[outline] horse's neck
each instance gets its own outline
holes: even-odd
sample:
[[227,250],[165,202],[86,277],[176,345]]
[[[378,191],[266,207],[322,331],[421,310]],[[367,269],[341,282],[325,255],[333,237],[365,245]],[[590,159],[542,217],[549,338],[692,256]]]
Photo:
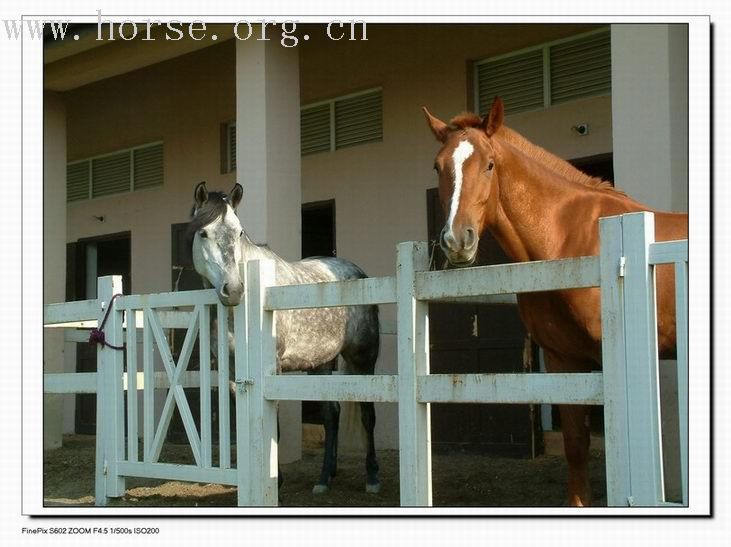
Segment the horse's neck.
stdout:
[[510,165],[501,174],[493,214],[487,216],[492,222],[488,227],[503,249],[515,261],[544,260],[558,258],[565,252],[566,237],[571,233],[571,227],[566,225],[568,219],[578,230],[590,225],[592,211],[581,205],[593,190],[564,178],[554,171],[539,164],[520,152],[512,154]]
[[245,232],[241,242],[242,254],[242,258],[244,262],[252,260],[273,260],[275,264],[277,279],[278,284],[286,283],[292,274],[292,268],[290,263],[286,261],[275,253],[265,245],[258,245],[251,240]]

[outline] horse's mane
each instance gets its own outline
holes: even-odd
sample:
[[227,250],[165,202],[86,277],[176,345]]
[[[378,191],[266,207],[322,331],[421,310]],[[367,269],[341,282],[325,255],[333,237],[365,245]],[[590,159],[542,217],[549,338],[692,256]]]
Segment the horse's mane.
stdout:
[[[600,190],[606,190],[624,194],[619,190],[615,189],[611,182],[588,175],[572,165],[567,161],[551,153],[539,146],[531,142],[517,132],[503,125],[495,134],[529,157],[534,159],[567,180]],[[469,128],[481,129],[483,121],[479,116],[469,111],[453,117],[450,124],[454,130],[465,130]]]
[[229,205],[228,195],[222,192],[209,192],[207,202],[200,208],[193,207],[191,211],[191,220],[186,231],[188,236],[191,240],[195,232],[207,225],[224,216]]

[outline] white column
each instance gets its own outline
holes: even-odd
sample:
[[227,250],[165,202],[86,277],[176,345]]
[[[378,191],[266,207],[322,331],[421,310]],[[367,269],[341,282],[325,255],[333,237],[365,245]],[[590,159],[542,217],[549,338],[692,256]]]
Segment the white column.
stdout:
[[[688,32],[686,24],[618,24],[611,27],[612,57],[612,112],[615,185],[648,206],[662,210],[688,211]],[[665,486],[668,499],[676,501],[680,496],[680,485],[676,478],[679,473],[679,455],[677,445],[677,387],[675,361],[661,361],[660,369],[665,465],[669,472]]]
[[[297,48],[284,48],[277,40],[261,41],[255,39],[256,30],[250,39],[236,42],[236,75],[237,97],[236,144],[237,170],[236,179],[244,188],[244,195],[239,214],[245,229],[253,241],[259,244],[265,243],[279,255],[287,260],[298,260],[301,255],[301,219],[299,62]],[[282,402],[279,406],[281,433],[279,451],[282,463],[301,459],[301,404],[297,402]]]
[[[44,304],[65,301],[66,263],[66,119],[65,106],[57,94],[50,92],[44,92],[44,131],[43,212],[43,262]],[[59,447],[61,443],[63,410],[63,395],[44,395],[44,449]],[[63,329],[44,329],[44,372],[64,372],[64,341]]]
[[688,121],[687,115],[688,41],[687,27],[683,25],[661,24],[616,24],[611,26],[612,82],[612,113],[615,184],[646,205],[663,210],[688,211],[687,167]]

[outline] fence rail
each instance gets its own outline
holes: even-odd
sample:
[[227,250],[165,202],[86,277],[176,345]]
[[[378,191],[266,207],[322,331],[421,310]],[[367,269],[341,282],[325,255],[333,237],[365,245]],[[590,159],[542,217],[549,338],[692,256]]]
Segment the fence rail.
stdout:
[[[126,342],[126,371],[121,352],[106,347],[98,349],[99,373],[45,374],[44,392],[97,392],[96,503],[124,494],[125,476],[215,482],[238,486],[238,505],[277,505],[277,400],[369,401],[398,403],[401,505],[431,506],[430,403],[550,403],[604,405],[609,505],[665,505],[660,431],[653,265],[674,263],[676,284],[683,504],[688,500],[687,357],[688,241],[655,243],[652,214],[640,213],[601,220],[601,256],[431,272],[425,243],[401,243],[397,251],[396,276],[297,286],[277,286],[273,263],[253,261],[241,267],[246,289],[244,301],[232,312],[219,303],[214,290],[122,296],[115,301],[107,323],[107,341],[118,346]],[[428,302],[469,301],[514,302],[515,293],[594,287],[602,287],[603,373],[577,374],[469,374],[433,375],[429,373]],[[275,310],[396,303],[397,323],[387,329],[397,335],[398,374],[367,376],[284,376],[276,374]],[[99,279],[99,299],[46,306],[44,318],[48,326],[94,326],[104,316],[107,304],[121,288],[120,277]],[[180,412],[196,465],[177,465],[158,461],[174,408]],[[211,391],[226,392],[232,387],[235,401],[237,462],[232,466],[228,395],[218,397],[220,455],[213,461]],[[200,387],[200,428],[195,424],[184,387]],[[179,357],[173,358],[166,329],[186,329]],[[234,338],[233,376],[226,365],[214,367],[210,351],[215,348],[218,363],[229,363],[229,324]],[[200,346],[200,371],[187,371],[195,342]],[[160,417],[155,414],[157,390],[166,390]],[[155,350],[164,370],[155,371]],[[218,324],[216,336],[209,327],[214,316]],[[81,340],[83,335],[71,334],[66,340]],[[138,446],[140,436],[144,441],[142,455]]]

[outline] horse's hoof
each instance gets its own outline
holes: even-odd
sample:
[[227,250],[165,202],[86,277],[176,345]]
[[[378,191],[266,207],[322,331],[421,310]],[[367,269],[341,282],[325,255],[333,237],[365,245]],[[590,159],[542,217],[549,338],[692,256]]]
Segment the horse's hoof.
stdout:
[[317,484],[313,487],[312,492],[313,494],[317,495],[326,493],[329,489],[329,486],[325,484]]
[[381,486],[380,481],[379,483],[371,484],[366,483],[366,492],[370,494],[377,494],[381,491]]

